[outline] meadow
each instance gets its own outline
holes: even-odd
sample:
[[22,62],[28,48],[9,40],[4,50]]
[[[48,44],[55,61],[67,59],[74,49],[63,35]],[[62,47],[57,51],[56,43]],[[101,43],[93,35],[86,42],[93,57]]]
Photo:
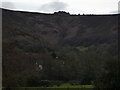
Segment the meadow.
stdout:
[[77,89],[78,90],[89,90],[87,89],[92,90],[93,90],[94,86],[95,85],[70,85],[69,83],[65,83],[59,86],[55,85],[50,87],[23,87],[9,88],[4,88],[1,90],[51,90],[62,89],[69,90],[73,89],[73,90]]

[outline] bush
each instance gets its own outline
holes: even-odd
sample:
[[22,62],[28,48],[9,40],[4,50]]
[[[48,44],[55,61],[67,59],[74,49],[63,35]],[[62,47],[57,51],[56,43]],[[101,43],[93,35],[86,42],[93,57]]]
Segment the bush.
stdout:
[[80,84],[79,81],[73,80],[72,80],[68,82],[72,85],[79,85]]
[[51,82],[48,80],[41,80],[39,84],[39,86],[46,87],[52,86]]
[[28,78],[27,82],[27,86],[31,87],[36,86],[34,87],[39,86],[40,86],[40,82],[38,78],[36,77],[30,77],[32,78]]
[[64,82],[60,81],[53,81],[53,84],[57,86],[59,86]]

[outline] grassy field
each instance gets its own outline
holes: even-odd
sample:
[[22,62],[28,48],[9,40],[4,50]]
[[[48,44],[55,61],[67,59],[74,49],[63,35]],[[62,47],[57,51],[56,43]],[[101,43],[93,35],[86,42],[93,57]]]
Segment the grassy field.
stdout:
[[92,85],[71,85],[67,83],[63,84],[61,86],[57,86],[49,87],[47,88],[94,88],[94,86]]
[[8,89],[3,88],[2,90],[52,90],[56,89],[54,90],[58,89],[56,90],[60,89],[71,90],[71,89],[76,90],[74,89],[81,90],[89,90],[87,89],[92,90],[93,90],[94,86],[92,85],[71,85],[67,83],[66,83],[64,84],[63,84],[60,86],[44,87],[21,87]]

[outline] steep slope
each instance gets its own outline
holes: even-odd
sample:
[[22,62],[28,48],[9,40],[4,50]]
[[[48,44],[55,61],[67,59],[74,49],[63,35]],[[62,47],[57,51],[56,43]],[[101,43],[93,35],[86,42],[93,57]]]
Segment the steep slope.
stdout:
[[[57,13],[53,14],[47,14],[35,13],[19,12],[4,10],[3,11],[3,26],[4,24],[13,28],[18,29],[23,32],[31,35],[39,39],[43,39],[51,44],[59,44],[63,42],[72,42],[74,44],[82,44],[82,42],[92,41],[94,42],[97,40],[99,42],[103,40],[103,42],[106,41],[110,40],[110,38],[115,38],[117,31],[117,16],[96,16],[77,16],[72,15],[74,16],[67,14],[69,15],[63,14],[62,16],[62,12]],[[7,30],[3,30],[3,37],[5,36],[4,31],[8,31]],[[71,41],[75,41],[73,42]]]

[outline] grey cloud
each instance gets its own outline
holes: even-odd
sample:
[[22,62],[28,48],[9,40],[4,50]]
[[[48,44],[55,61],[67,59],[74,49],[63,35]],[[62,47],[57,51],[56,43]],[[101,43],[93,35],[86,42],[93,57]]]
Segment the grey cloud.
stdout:
[[15,7],[13,3],[11,2],[2,2],[2,7],[4,8],[15,9]]
[[48,3],[41,6],[39,10],[46,11],[47,12],[52,11],[56,11],[65,10],[67,8],[67,4],[63,2],[55,1],[57,2]]
[[113,14],[117,14],[120,13],[120,11],[112,11],[109,13]]

